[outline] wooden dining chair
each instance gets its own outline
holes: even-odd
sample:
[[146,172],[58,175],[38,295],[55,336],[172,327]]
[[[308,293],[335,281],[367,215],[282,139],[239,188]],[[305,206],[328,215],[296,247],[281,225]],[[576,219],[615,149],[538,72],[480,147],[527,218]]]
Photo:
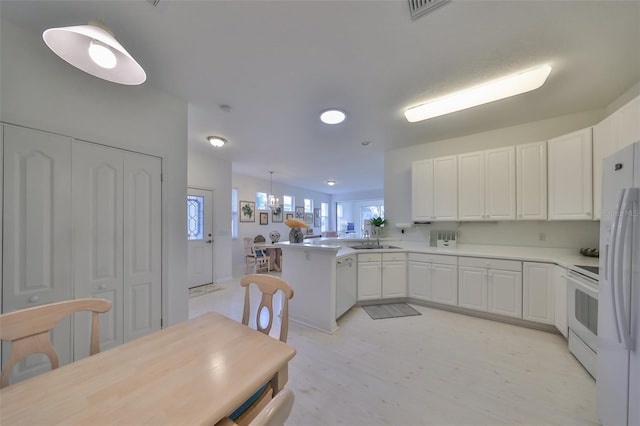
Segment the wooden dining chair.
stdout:
[[[288,418],[292,409],[294,401],[294,392],[287,388],[284,388],[262,408],[255,418],[248,423],[248,426],[284,426],[285,422]],[[239,424],[225,417],[222,421],[218,422],[216,426],[235,426]]]
[[[280,322],[279,340],[286,343],[288,334],[288,302],[293,296],[294,292],[287,282],[278,277],[264,274],[252,274],[241,278],[241,286],[245,288],[244,306],[242,320],[243,324],[249,326],[251,312],[250,293],[251,284],[255,284],[261,292],[261,299],[256,311],[255,326],[257,330],[269,336],[274,322],[273,296],[280,291],[283,295],[282,309],[279,316]],[[222,422],[218,425],[229,424],[249,425],[273,399],[273,387],[270,382],[267,382],[239,407],[230,414],[227,420],[233,423]]]
[[245,250],[245,256],[246,268],[245,273],[249,273],[249,268],[252,263],[253,265],[253,273],[259,272],[261,270],[266,268],[267,271],[271,270],[270,259],[265,250],[255,248],[253,239],[249,237],[244,238]]
[[100,352],[99,339],[99,323],[98,314],[107,312],[111,309],[112,303],[105,299],[88,298],[71,300],[53,303],[20,310],[0,315],[0,340],[11,342],[9,357],[2,371],[0,379],[0,388],[8,386],[11,371],[18,362],[32,354],[40,353],[44,354],[50,359],[51,369],[57,368],[59,363],[58,357],[50,339],[50,331],[62,320],[73,313],[87,311],[92,311],[92,321],[90,345],[90,356]]

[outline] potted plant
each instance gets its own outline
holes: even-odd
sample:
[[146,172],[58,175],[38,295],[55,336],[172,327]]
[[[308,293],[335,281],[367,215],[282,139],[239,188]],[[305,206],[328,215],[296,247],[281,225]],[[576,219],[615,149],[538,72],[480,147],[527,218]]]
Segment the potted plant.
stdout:
[[377,237],[381,236],[382,232],[382,229],[384,226],[388,221],[379,216],[370,219],[369,222],[372,227],[372,232],[373,236]]

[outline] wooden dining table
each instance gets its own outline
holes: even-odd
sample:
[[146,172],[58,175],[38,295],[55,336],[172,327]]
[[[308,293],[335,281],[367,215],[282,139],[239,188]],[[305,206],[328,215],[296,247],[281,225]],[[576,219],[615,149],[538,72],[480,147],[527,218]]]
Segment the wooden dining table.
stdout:
[[288,378],[288,363],[295,355],[295,348],[217,313],[208,313],[92,356],[9,386],[0,390],[0,425],[15,425],[213,425],[233,411],[266,382],[271,381],[275,394],[283,388]]

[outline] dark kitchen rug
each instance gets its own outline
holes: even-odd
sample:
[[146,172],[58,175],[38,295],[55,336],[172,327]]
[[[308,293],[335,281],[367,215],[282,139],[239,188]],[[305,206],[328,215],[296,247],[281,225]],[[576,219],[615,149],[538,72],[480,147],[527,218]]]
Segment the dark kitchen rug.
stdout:
[[221,290],[221,287],[217,286],[214,282],[209,284],[201,285],[196,287],[190,288],[189,289],[189,297],[191,298],[200,296],[216,291]]
[[394,303],[392,304],[388,304],[370,305],[362,306],[372,319],[378,319],[395,318],[409,316],[421,315],[422,314],[406,303]]

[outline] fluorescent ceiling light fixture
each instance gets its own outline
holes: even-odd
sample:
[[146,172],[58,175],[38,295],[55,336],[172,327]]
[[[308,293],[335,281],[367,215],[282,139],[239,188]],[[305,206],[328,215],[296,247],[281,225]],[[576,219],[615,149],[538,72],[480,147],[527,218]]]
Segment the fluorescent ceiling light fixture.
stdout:
[[552,70],[551,66],[546,64],[541,66],[504,77],[460,91],[451,94],[405,110],[405,116],[409,122],[416,122],[477,106],[537,89],[543,85]]
[[226,144],[227,140],[224,138],[217,136],[208,136],[207,139],[211,144],[212,146],[217,147],[221,147]]
[[144,70],[114,37],[112,32],[102,23],[92,21],[87,25],[74,26],[48,29],[43,32],[44,41],[51,50],[68,63],[85,72],[102,79],[116,83],[127,85],[141,85],[146,79],[146,74]]
[[327,183],[330,186],[334,186],[336,184],[335,180],[328,180]]
[[337,124],[341,123],[346,119],[346,115],[343,111],[336,109],[330,109],[322,112],[320,116],[321,121],[327,124]]

